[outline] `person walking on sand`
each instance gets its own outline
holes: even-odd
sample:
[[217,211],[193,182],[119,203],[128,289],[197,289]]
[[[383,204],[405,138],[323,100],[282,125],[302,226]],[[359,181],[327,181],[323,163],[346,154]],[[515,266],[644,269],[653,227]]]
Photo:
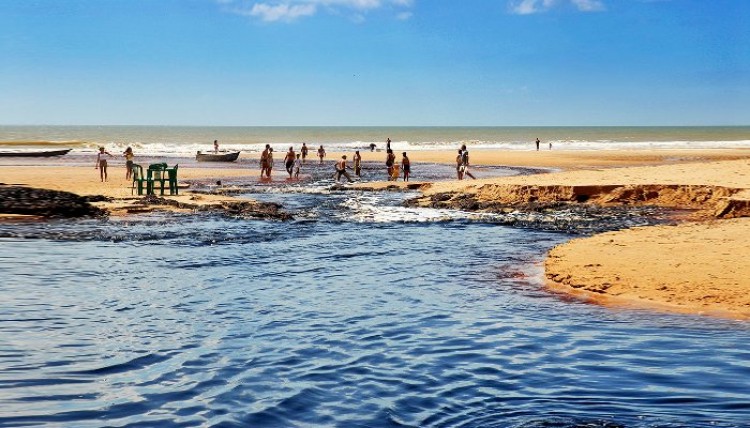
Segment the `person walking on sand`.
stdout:
[[391,149],[387,149],[387,156],[385,164],[386,164],[388,176],[388,177],[389,182],[392,178],[393,173],[393,169],[395,162],[395,155]]
[[126,163],[126,180],[128,180],[132,178],[132,171],[134,155],[131,147],[127,147],[123,154],[124,159],[125,157]]
[[296,180],[299,180],[299,176],[301,168],[302,163],[301,156],[300,154],[297,154],[294,163],[294,176]]
[[291,179],[293,175],[293,170],[294,164],[296,157],[296,155],[292,146],[290,146],[288,151],[285,156],[284,160],[285,164],[285,167],[289,175],[290,180]]
[[104,147],[100,147],[97,155],[97,159],[95,169],[100,169],[100,177],[102,182],[107,181],[107,161],[104,156],[106,155],[112,157],[110,153],[106,151]]
[[353,159],[355,175],[360,178],[361,178],[361,165],[362,159],[359,151],[357,150],[354,155]]
[[306,162],[306,158],[308,154],[308,147],[307,147],[305,142],[302,143],[301,151],[301,155],[302,163],[304,163]]
[[403,172],[403,181],[407,182],[409,181],[410,171],[410,161],[408,157],[406,152],[402,152],[402,160],[401,164]]
[[536,150],[539,151],[540,147],[540,141],[537,137],[535,142],[536,146]]
[[260,166],[261,168],[260,173],[260,177],[263,178],[264,174],[266,174],[268,169],[268,165],[270,146],[269,144],[266,144],[265,148],[261,155],[260,160]]
[[323,145],[320,145],[318,151],[317,149],[317,154],[320,160],[319,164],[323,164],[323,159],[326,155],[326,151],[324,150]]
[[465,145],[462,145],[462,172],[464,176],[468,176],[472,178],[472,179],[476,179],[469,171],[469,155]]
[[353,181],[350,176],[347,172],[346,155],[343,155],[341,159],[336,163],[336,182],[337,182],[341,179],[342,175],[346,177],[350,183],[353,182]]
[[458,149],[458,154],[456,158],[456,166],[457,176],[458,180],[463,180],[463,158],[462,153],[463,153],[461,149]]

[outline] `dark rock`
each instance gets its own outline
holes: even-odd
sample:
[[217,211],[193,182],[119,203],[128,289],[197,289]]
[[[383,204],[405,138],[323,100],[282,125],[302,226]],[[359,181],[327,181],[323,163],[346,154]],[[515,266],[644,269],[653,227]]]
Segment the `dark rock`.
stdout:
[[95,217],[107,216],[107,212],[90,204],[91,197],[84,197],[68,192],[17,186],[0,186],[0,214],[14,214],[31,215],[54,218]]

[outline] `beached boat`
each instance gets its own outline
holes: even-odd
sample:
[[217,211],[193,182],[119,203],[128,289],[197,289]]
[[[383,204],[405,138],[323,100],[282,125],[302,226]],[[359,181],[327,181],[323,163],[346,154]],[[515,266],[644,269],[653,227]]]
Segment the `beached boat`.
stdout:
[[61,156],[66,154],[73,149],[64,149],[62,150],[40,151],[14,151],[4,152],[0,151],[0,157],[44,157]]
[[196,161],[217,162],[232,162],[238,159],[240,152],[230,152],[208,153],[203,153],[199,151],[196,155]]

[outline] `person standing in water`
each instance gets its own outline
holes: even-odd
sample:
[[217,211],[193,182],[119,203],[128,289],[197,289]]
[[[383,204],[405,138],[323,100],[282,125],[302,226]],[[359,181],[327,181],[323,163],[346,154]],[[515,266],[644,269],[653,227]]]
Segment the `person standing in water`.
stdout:
[[407,182],[409,181],[410,171],[410,161],[408,157],[406,152],[402,152],[402,162],[401,162],[403,173],[403,181]]
[[214,148],[214,152],[217,153],[219,152],[219,145],[218,140],[214,140],[213,144]]
[[301,152],[301,158],[303,163],[305,163],[306,162],[306,158],[308,154],[308,147],[307,147],[305,142],[302,143]]
[[466,147],[466,145],[462,145],[462,172],[464,176],[468,176],[472,178],[472,179],[476,179],[469,171],[469,156],[468,151]]
[[386,145],[386,151],[392,150],[391,149],[391,142],[390,138],[387,138]]
[[388,176],[388,180],[390,181],[392,180],[393,170],[395,162],[395,155],[391,149],[388,149],[387,152],[386,164]]
[[285,167],[289,175],[290,180],[291,179],[293,174],[293,170],[294,164],[296,157],[296,155],[292,146],[290,146],[288,151],[285,156],[284,160],[285,164]]
[[267,164],[267,178],[271,180],[271,174],[273,166],[273,149],[269,147],[268,151]]
[[106,155],[110,157],[113,155],[106,151],[104,147],[100,147],[97,155],[97,159],[95,169],[100,169],[100,177],[102,182],[107,181],[107,161],[104,156]]
[[540,147],[540,141],[537,137],[535,142],[536,146],[536,150],[539,151]]
[[126,180],[128,180],[132,178],[132,171],[134,155],[131,147],[127,147],[123,155],[126,161]]
[[266,144],[265,148],[261,155],[260,162],[260,166],[261,168],[260,173],[260,177],[263,178],[264,174],[266,174],[268,167],[269,153],[270,149],[270,145]]
[[356,176],[361,178],[361,163],[362,161],[361,156],[359,151],[357,150],[354,155],[353,159],[355,174]]
[[342,175],[346,177],[350,183],[353,182],[353,181],[347,172],[346,155],[343,155],[341,159],[336,163],[336,171],[337,175],[336,180],[337,182],[341,179]]
[[302,162],[300,158],[301,154],[296,154],[296,159],[294,163],[294,175],[296,180],[299,180],[299,176],[301,168]]
[[318,151],[317,149],[317,154],[320,160],[319,164],[323,164],[323,160],[326,155],[326,151],[324,150],[323,145],[320,145]]
[[456,158],[456,163],[457,179],[462,181],[463,177],[463,160],[462,151],[463,150],[459,149],[458,154]]

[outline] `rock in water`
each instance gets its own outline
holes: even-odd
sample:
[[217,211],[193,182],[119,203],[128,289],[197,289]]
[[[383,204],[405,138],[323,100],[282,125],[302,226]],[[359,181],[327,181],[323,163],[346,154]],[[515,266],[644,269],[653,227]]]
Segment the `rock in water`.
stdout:
[[106,216],[107,212],[92,205],[87,197],[83,197],[69,192],[41,189],[18,186],[0,186],[0,214],[13,214],[32,215],[46,217],[61,217],[65,218],[82,217],[93,217]]

